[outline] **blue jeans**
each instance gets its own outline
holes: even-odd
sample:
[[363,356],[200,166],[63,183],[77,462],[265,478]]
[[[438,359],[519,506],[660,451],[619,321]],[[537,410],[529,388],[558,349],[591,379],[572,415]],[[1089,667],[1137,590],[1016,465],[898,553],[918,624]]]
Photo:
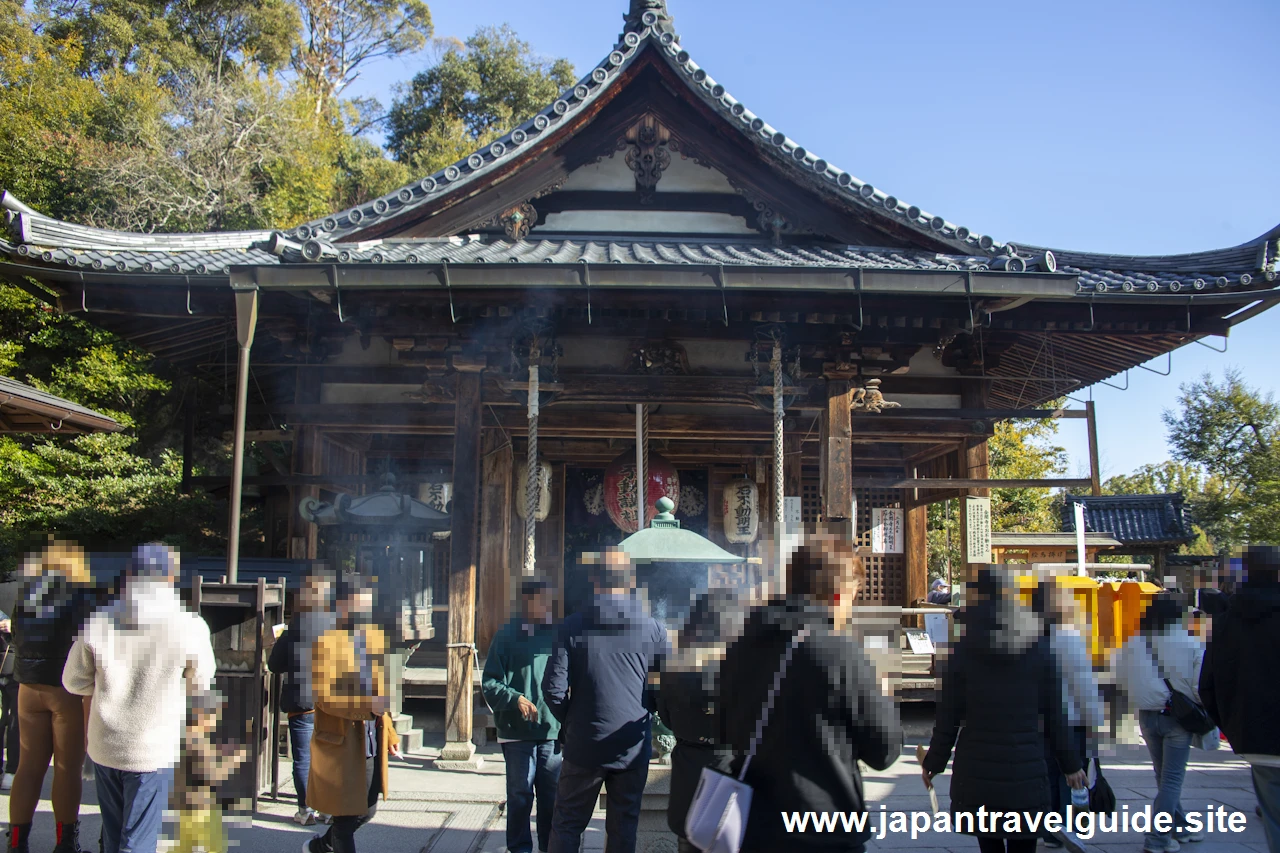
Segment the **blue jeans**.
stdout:
[[150,772],[129,772],[107,767],[95,762],[96,789],[101,812],[103,853],[156,853],[164,812],[168,805],[174,771],[172,767]]
[[[1171,814],[1175,830],[1182,830],[1184,813],[1180,801],[1191,745],[1191,734],[1181,727],[1174,717],[1156,711],[1140,710],[1139,724],[1153,763],[1158,789],[1153,805],[1153,816],[1163,813]],[[1171,833],[1161,834],[1154,832],[1154,828],[1145,837],[1144,850],[1164,851],[1169,845]]]
[[305,809],[310,762],[311,743],[314,730],[314,712],[289,716],[288,721],[291,754],[293,759],[292,768],[292,775],[297,796],[299,810]]
[[1261,811],[1269,849],[1273,853],[1280,853],[1280,768],[1275,767],[1253,766],[1252,772],[1255,791]]
[[553,814],[562,761],[559,743],[549,741],[518,741],[501,744],[506,766],[506,846],[510,853],[533,853],[533,843],[530,822],[536,794],[538,850],[545,851],[549,849]]

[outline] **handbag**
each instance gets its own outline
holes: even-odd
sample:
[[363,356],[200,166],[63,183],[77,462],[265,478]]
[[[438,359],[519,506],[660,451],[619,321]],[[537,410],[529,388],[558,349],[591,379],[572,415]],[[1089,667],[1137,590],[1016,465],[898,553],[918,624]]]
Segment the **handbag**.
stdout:
[[1089,811],[1097,813],[1115,813],[1117,805],[1117,800],[1113,790],[1103,775],[1098,758],[1095,756],[1090,758],[1090,779],[1088,783],[1089,795]]
[[704,853],[739,853],[745,834],[753,792],[751,787],[745,783],[745,776],[763,735],[777,694],[796,648],[804,641],[810,631],[807,627],[797,632],[786,649],[759,717],[743,764],[736,778],[719,772],[709,767],[703,767],[685,822],[685,837],[692,845]]
[[1189,696],[1175,689],[1167,677],[1150,641],[1144,638],[1149,652],[1160,676],[1171,693],[1168,705],[1169,712],[1183,729],[1194,735],[1204,735],[1214,728],[1215,724],[1204,707]]

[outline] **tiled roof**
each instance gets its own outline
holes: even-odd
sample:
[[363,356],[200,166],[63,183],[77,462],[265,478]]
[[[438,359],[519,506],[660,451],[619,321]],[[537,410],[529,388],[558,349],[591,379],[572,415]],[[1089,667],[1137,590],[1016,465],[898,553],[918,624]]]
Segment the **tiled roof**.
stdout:
[[0,376],[0,415],[13,427],[0,426],[0,432],[41,432],[65,430],[71,432],[117,431],[122,428],[115,420],[78,404],[7,377]]
[[[333,256],[313,259],[346,264],[409,263],[447,263],[456,264],[511,263],[704,265],[903,270],[988,270],[999,259],[882,248],[824,245],[776,245],[765,243],[690,240],[532,239],[518,242],[474,236],[456,238],[376,241],[323,248]],[[15,246],[0,240],[0,252],[47,264],[90,270],[186,275],[225,274],[231,266],[306,262],[301,245],[279,239],[253,243],[244,247],[194,251],[140,251],[133,249],[42,247],[23,244]]]
[[1192,542],[1195,537],[1185,516],[1184,496],[1179,493],[1155,495],[1089,496],[1068,495],[1062,509],[1063,529],[1071,531],[1075,530],[1074,503],[1084,504],[1086,531],[1109,533],[1125,545],[1167,544]]
[[456,163],[379,198],[300,226],[292,232],[301,241],[320,235],[329,240],[340,240],[384,218],[404,214],[455,192],[507,163],[535,144],[558,135],[572,117],[612,89],[625,72],[647,48],[654,50],[680,75],[692,92],[774,161],[806,181],[818,183],[847,202],[890,218],[934,240],[952,245],[958,254],[1014,254],[1013,247],[912,205],[844,171],[793,140],[747,108],[701,67],[681,45],[664,5],[640,11],[633,2],[625,32],[608,56],[550,105],[506,135]]

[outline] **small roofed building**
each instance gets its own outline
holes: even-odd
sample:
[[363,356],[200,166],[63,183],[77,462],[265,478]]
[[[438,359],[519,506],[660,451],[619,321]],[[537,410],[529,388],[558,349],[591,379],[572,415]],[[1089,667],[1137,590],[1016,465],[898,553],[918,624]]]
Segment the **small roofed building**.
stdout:
[[[1077,562],[1077,541],[1074,532],[1029,532],[994,532],[991,538],[993,561],[1000,564],[1015,563],[1038,564],[1064,564]],[[1111,553],[1114,549],[1123,547],[1123,543],[1106,533],[1087,532],[1085,539],[1086,562],[1094,563],[1099,553]]]
[[1194,541],[1196,537],[1186,513],[1184,496],[1180,493],[1153,495],[1067,496],[1062,511],[1063,529],[1075,535],[1075,504],[1083,504],[1086,533],[1107,533],[1121,545],[1110,550],[1111,554],[1149,556],[1155,576],[1163,582],[1168,558],[1181,547]]
[[11,378],[0,376],[0,434],[42,434],[55,433],[76,434],[120,431],[121,425],[112,418],[52,394],[40,390]]

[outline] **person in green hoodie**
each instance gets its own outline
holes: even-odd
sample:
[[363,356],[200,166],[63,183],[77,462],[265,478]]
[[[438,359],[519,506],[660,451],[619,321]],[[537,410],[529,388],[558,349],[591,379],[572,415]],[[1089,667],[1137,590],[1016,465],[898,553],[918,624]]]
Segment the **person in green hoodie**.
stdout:
[[520,612],[493,637],[483,671],[482,693],[493,714],[506,766],[506,847],[509,853],[532,853],[534,849],[530,823],[536,795],[538,851],[548,850],[562,758],[558,739],[560,724],[548,709],[540,687],[556,634],[552,623],[552,591],[547,581],[537,578],[524,579],[519,588]]

